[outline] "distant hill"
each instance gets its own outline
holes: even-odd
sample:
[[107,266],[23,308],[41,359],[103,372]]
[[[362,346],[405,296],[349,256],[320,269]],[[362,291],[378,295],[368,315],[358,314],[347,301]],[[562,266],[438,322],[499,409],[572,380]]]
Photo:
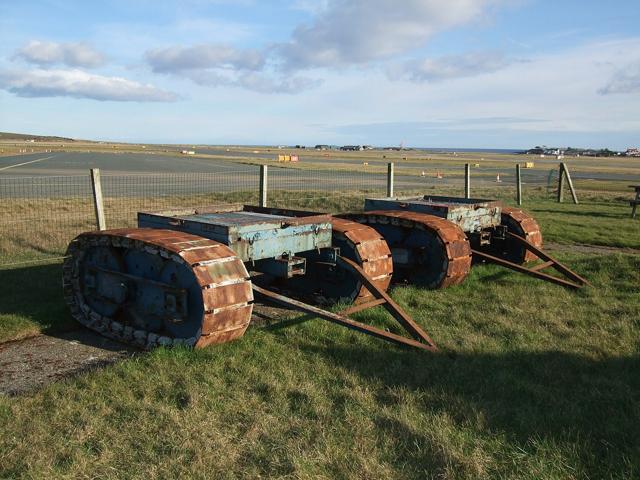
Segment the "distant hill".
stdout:
[[55,136],[45,136],[24,134],[4,132],[0,132],[0,141],[21,141],[34,140],[37,142],[57,142],[61,141],[68,142],[72,142],[77,141],[70,138]]

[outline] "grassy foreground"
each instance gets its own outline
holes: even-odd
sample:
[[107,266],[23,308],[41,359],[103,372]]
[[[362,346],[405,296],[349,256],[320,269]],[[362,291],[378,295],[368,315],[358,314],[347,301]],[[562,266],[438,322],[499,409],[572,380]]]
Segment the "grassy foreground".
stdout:
[[[464,285],[432,293],[413,287],[396,288],[394,295],[434,337],[443,351],[435,355],[401,349],[317,320],[283,328],[277,324],[252,327],[241,341],[199,351],[161,350],[51,385],[30,397],[0,398],[0,478],[180,478],[264,478],[635,478],[640,470],[640,360],[638,356],[640,257],[629,255],[586,256],[570,255],[564,259],[593,281],[596,289],[571,292],[489,266],[477,267]],[[24,309],[17,314],[48,319],[62,329],[67,319],[58,296],[46,291],[40,300],[44,311]],[[396,330],[380,311],[360,314],[360,319]],[[54,274],[59,267],[31,267],[35,276]]]
[[[459,478],[638,478],[640,470],[640,255],[562,254],[562,259],[591,281],[596,288],[573,292],[491,266],[477,266],[463,285],[441,291],[427,291],[414,287],[397,287],[392,294],[436,340],[442,353],[430,354],[398,348],[316,319],[287,326],[276,322],[251,327],[242,340],[201,351],[159,350],[60,382],[27,397],[0,397],[0,478]],[[52,332],[73,328],[59,292],[60,265],[55,263],[0,270],[0,341],[41,331]],[[540,221],[547,239],[562,242],[640,248],[638,225],[627,218],[628,210],[613,199],[592,199],[577,207],[537,198],[526,204]],[[358,319],[397,331],[381,310],[360,313]],[[342,199],[330,208],[351,207],[358,199]]]
[[[0,397],[0,478],[417,478],[638,478],[640,468],[640,254],[563,254],[560,258],[594,283],[594,288],[573,292],[494,267],[477,266],[463,285],[441,291],[427,291],[414,287],[396,287],[391,294],[434,337],[442,352],[430,354],[398,348],[316,319],[292,325],[275,321],[251,327],[242,340],[201,351],[160,350],[53,384],[27,397]],[[0,342],[43,332],[53,333],[75,328],[60,295],[60,263],[0,268]],[[619,197],[583,197],[582,205],[560,204],[541,197],[527,198],[525,207],[540,221],[546,240],[571,246],[581,244],[640,249],[640,222],[628,218],[629,208]],[[2,252],[10,258],[45,258],[56,253],[51,244],[63,246],[71,232],[53,229],[23,237],[3,237]],[[273,204],[335,211],[356,209],[362,202],[362,193],[331,198],[274,191]],[[35,204],[51,217],[78,212],[78,205],[43,201]],[[107,202],[111,217],[127,224],[138,205]],[[360,320],[399,332],[382,310],[359,313]],[[162,204],[193,204],[194,198],[163,198]],[[3,203],[3,213],[19,214],[18,206]]]

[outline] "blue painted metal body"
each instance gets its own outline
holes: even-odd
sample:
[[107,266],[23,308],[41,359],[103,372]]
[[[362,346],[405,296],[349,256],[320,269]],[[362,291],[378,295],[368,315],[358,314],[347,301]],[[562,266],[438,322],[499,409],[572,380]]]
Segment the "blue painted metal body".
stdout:
[[292,257],[299,253],[332,247],[332,229],[329,215],[321,215],[306,217],[293,217],[264,213],[249,206],[235,205],[226,205],[192,209],[178,209],[138,213],[138,227],[178,230],[214,240],[229,246],[243,262]]
[[498,226],[501,222],[501,202],[479,199],[469,199],[445,196],[426,196],[412,197],[369,198],[365,200],[364,211],[391,210],[402,210],[428,214],[444,218],[458,225],[467,233],[478,232],[483,229]]

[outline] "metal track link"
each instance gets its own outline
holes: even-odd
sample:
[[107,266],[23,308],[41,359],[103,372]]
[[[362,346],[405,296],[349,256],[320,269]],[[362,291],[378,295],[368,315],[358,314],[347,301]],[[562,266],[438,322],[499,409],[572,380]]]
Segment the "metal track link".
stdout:
[[[384,238],[374,229],[365,225],[341,218],[332,217],[331,221],[334,238],[338,238],[351,244],[357,258],[355,259],[367,275],[379,289],[386,290],[390,284],[393,272],[393,264],[390,250]],[[361,303],[371,300],[372,295],[363,283],[360,290],[353,303]]]
[[[230,341],[243,335],[250,321],[253,307],[253,293],[248,273],[242,261],[226,246],[221,243],[177,231],[154,229],[115,229],[81,234],[70,243],[63,266],[63,285],[64,297],[74,318],[83,325],[107,337],[142,348],[150,349],[159,346],[181,345],[198,348],[212,344]],[[124,251],[136,250],[159,256],[166,261],[172,261],[190,268],[201,291],[204,308],[202,323],[195,334],[188,338],[171,337],[165,330],[156,332],[139,329],[93,311],[85,301],[80,273],[84,257],[91,247],[115,247]]]
[[[502,206],[502,224],[508,226],[510,231],[516,235],[523,238],[538,249],[542,249],[543,243],[542,233],[538,224],[533,217],[519,208]],[[521,261],[523,263],[529,262],[538,258],[532,251],[525,249]]]
[[443,271],[438,283],[430,286],[434,288],[443,288],[460,284],[467,276],[471,267],[471,248],[468,240],[463,230],[455,224],[445,219],[428,214],[406,211],[371,211],[359,214],[349,214],[347,218],[356,222],[375,227],[378,224],[390,224],[409,229],[420,229],[429,231],[437,237],[441,244],[447,260],[442,266]]

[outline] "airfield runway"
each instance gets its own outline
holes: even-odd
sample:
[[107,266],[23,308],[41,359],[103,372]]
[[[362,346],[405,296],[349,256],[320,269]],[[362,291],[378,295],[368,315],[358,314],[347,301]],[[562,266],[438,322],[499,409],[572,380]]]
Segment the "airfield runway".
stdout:
[[[63,195],[66,187],[44,177],[65,176],[87,176],[89,168],[100,168],[103,178],[103,191],[106,196],[143,196],[157,194],[165,188],[175,195],[201,193],[207,189],[222,192],[258,189],[258,166],[222,159],[140,153],[52,152],[0,157],[0,196],[5,198],[18,196],[31,197]],[[353,164],[354,171],[292,169],[272,167],[269,172],[269,189],[274,190],[321,190],[334,192],[360,190],[364,189],[385,192],[387,175],[366,173],[360,159],[348,156],[323,158],[319,152],[310,152],[309,162]],[[396,192],[454,185],[463,188],[462,165],[457,175],[448,174],[439,180],[432,173],[439,169],[451,172],[452,164],[432,162],[422,163],[395,161],[396,167],[406,172],[395,176]],[[504,167],[488,166],[472,170],[472,184],[477,187],[510,186],[514,183],[513,160],[509,160]],[[554,181],[551,172],[557,161],[540,168],[523,171],[523,183],[531,185],[547,185]],[[626,174],[574,171],[572,175],[574,179],[617,180],[640,182],[640,176],[630,176]],[[229,152],[222,148],[211,148],[200,151],[209,155],[244,156],[256,158],[257,154],[237,151]],[[368,159],[369,165],[385,166],[388,159]],[[202,174],[200,181],[194,183],[193,174]],[[429,173],[424,177],[419,174],[427,168]],[[264,154],[266,158],[273,159],[274,153]],[[39,188],[29,188],[30,184],[39,184]],[[495,183],[499,174],[503,182]],[[123,177],[131,177],[131,181],[122,181]]]
[[[15,156],[0,157],[0,198],[21,197],[49,197],[63,195],[70,190],[67,182],[57,181],[52,177],[87,176],[89,168],[100,168],[104,196],[149,196],[164,190],[174,195],[203,193],[209,189],[217,192],[250,191],[257,190],[259,182],[259,166],[225,160],[206,159],[181,155],[177,156],[125,153],[120,154],[102,153],[53,152]],[[311,190],[333,192],[364,190],[384,192],[386,188],[386,173],[374,174],[356,170],[350,171],[315,170],[280,168],[273,166],[269,171],[269,190]],[[462,182],[459,177],[442,179],[424,178],[417,176],[395,175],[396,190],[422,189],[432,182],[442,185]],[[84,194],[89,186],[88,182],[81,181],[73,184],[73,193]],[[200,174],[195,182],[193,174]]]

